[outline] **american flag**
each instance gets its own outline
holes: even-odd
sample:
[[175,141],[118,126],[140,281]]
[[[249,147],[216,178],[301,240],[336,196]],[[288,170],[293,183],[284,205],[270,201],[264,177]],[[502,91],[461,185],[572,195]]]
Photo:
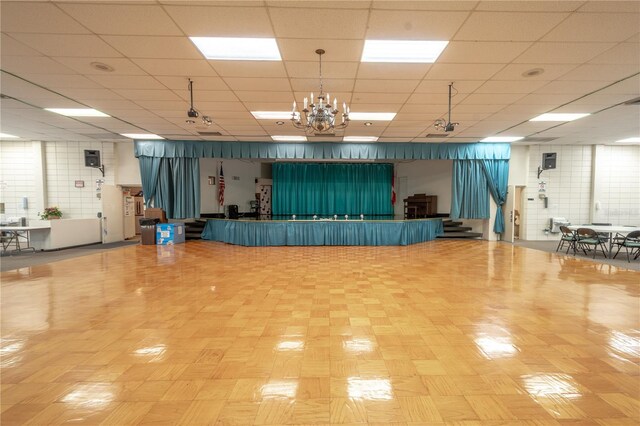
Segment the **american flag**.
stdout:
[[225,184],[223,172],[222,163],[220,166],[220,170],[218,184],[218,197],[219,205],[222,206],[224,205],[224,200]]

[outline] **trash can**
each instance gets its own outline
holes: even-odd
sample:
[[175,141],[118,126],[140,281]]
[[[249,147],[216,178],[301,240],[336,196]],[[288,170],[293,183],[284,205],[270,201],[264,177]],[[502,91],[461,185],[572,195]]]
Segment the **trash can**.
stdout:
[[146,245],[156,245],[156,224],[160,222],[160,218],[140,218],[141,240],[141,244]]

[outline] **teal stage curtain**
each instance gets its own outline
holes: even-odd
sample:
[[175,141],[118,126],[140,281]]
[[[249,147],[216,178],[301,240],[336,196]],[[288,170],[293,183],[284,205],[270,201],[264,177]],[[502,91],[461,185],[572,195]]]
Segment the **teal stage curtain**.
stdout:
[[481,163],[476,161],[457,160],[453,162],[452,191],[452,196],[450,217],[453,219],[463,218],[470,219],[484,219],[490,217],[489,200],[486,177]]
[[490,193],[498,207],[494,224],[494,233],[504,233],[504,219],[501,207],[506,200],[509,169],[509,160],[456,160],[453,165],[451,218],[456,219],[460,218],[473,219],[485,219],[490,217],[489,200],[488,194]]
[[329,160],[333,159],[346,160],[425,160],[446,159],[450,160],[463,159],[510,159],[510,144],[506,143],[389,143],[382,142],[370,143],[333,143],[329,142],[293,143],[197,141],[148,141],[140,140],[134,142],[134,153],[136,157],[185,157],[196,158],[201,157],[255,159],[316,159]]
[[144,199],[147,207],[153,202],[154,207],[161,208],[165,211],[167,218],[175,219],[180,218],[189,218],[200,217],[200,199],[199,158],[167,158],[139,157]]
[[358,220],[314,221],[260,221],[226,220],[211,219],[207,222],[202,234],[202,239],[246,246],[315,246],[330,245],[353,246],[390,246],[414,244],[432,240],[443,233],[442,219],[433,219],[398,221],[362,221]]
[[342,218],[345,214],[354,219],[363,214],[368,218],[393,218],[393,206],[391,202],[391,183],[393,172],[393,164],[317,163],[274,163],[272,170],[273,184],[272,207],[274,218],[288,218],[295,214],[299,219],[310,218],[314,215],[321,217],[330,217],[336,214]]
[[479,160],[482,164],[489,190],[493,199],[496,203],[498,208],[497,209],[494,225],[494,233],[502,234],[504,231],[505,224],[502,210],[502,206],[506,201],[508,185],[509,163],[507,160]]

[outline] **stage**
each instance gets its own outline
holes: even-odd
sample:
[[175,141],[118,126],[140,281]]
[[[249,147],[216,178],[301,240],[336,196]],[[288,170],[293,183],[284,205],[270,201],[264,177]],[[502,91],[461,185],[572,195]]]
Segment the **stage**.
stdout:
[[325,245],[352,246],[403,246],[432,240],[444,232],[441,218],[434,219],[394,220],[324,220],[268,221],[242,220],[209,219],[202,234],[202,239],[244,246],[321,246]]

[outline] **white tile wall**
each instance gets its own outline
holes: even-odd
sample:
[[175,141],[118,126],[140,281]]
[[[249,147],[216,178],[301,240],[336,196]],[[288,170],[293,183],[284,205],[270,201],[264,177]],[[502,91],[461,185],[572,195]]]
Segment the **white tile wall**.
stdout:
[[[113,185],[115,169],[114,143],[108,142],[97,142],[93,143],[81,142],[47,142],[45,146],[46,179],[48,192],[48,206],[57,206],[62,210],[64,218],[94,218],[101,209],[101,202],[96,196],[96,179],[103,179],[102,174],[97,168],[86,167],[84,163],[84,149],[100,150],[101,161],[105,168],[105,184]],[[84,188],[75,187],[75,180],[84,181]]]
[[593,222],[604,223],[612,223],[618,225],[633,225],[640,226],[640,145],[631,145],[627,146],[596,146],[596,158],[595,165],[596,171],[594,183],[594,197]]
[[[5,214],[0,216],[0,222],[11,218],[26,217],[34,220],[38,211],[43,207],[37,204],[37,186],[34,180],[34,151],[32,142],[10,142],[2,141],[0,145],[0,202],[5,203]],[[22,209],[22,198],[26,196],[28,199],[28,209]]]
[[[529,155],[529,169],[527,181],[525,204],[526,212],[526,227],[525,239],[530,240],[556,240],[559,234],[555,234],[543,231],[549,227],[549,221],[551,217],[566,217],[572,224],[589,223],[590,219],[592,172],[592,146],[548,145],[530,146]],[[542,162],[542,153],[557,152],[557,160],[556,169],[544,170],[538,180],[537,171]],[[546,182],[546,195],[548,199],[548,207],[544,208],[544,201],[539,198],[539,181]]]

